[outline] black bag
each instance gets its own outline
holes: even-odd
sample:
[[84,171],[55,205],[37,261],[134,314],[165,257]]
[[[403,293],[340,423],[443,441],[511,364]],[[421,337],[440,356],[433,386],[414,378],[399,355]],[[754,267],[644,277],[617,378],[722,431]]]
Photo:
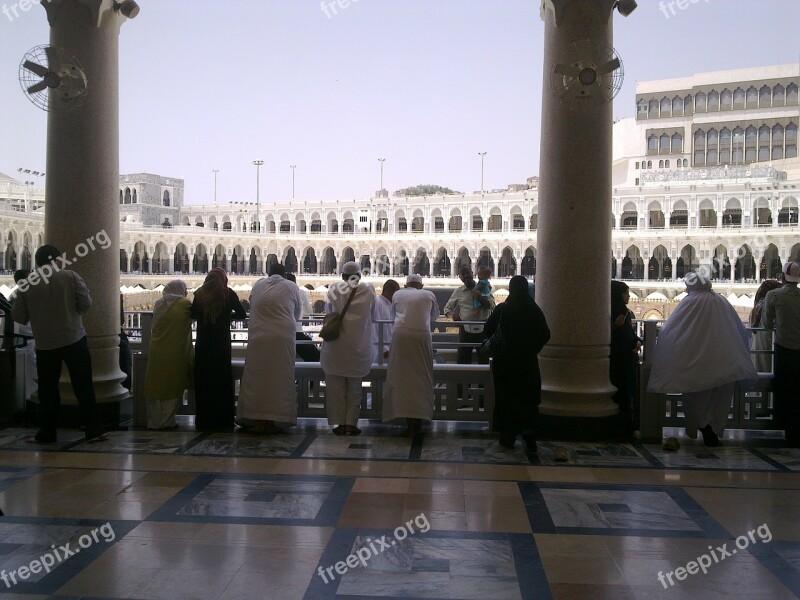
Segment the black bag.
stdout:
[[352,300],[359,286],[355,286],[352,291],[341,313],[337,312],[333,312],[326,315],[323,320],[323,324],[321,329],[319,335],[324,341],[334,341],[340,337],[341,329],[344,318]]
[[486,338],[478,349],[478,356],[485,359],[496,356],[499,349],[503,346],[504,342],[502,327],[502,316],[501,319],[492,335]]

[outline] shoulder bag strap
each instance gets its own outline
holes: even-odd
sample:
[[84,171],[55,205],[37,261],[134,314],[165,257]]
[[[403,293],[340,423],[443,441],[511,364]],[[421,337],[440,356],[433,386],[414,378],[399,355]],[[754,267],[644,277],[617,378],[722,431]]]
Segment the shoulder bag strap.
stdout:
[[355,295],[358,290],[358,286],[356,286],[352,290],[348,299],[343,309],[340,314],[340,319],[344,319],[344,317]]

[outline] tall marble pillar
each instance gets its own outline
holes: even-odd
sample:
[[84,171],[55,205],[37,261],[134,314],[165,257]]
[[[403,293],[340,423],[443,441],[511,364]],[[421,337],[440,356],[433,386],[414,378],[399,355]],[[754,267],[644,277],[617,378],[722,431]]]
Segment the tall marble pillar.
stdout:
[[[84,318],[92,360],[94,387],[99,403],[117,403],[129,394],[120,384],[125,378],[119,367],[118,349],[120,328],[119,191],[119,120],[118,39],[121,26],[127,19],[123,12],[134,17],[139,8],[132,2],[117,3],[110,0],[50,0],[43,2],[50,28],[50,45],[77,59],[86,74],[88,92],[80,105],[69,110],[55,110],[48,113],[46,202],[45,213],[45,242],[57,246],[66,258],[75,262],[69,266],[85,280],[93,300],[93,306]],[[65,399],[74,401],[71,388],[67,385],[62,391]]]
[[[536,297],[546,316],[553,337],[538,358],[542,375],[541,414],[557,417],[607,417],[618,413],[617,405],[610,399],[615,388],[609,382],[611,231],[608,217],[612,211],[612,105],[574,97],[595,82],[593,67],[612,59],[611,52],[598,49],[612,47],[612,13],[617,0],[543,0],[541,14],[545,27],[544,75],[542,117]],[[554,72],[568,70],[581,61],[578,85],[565,94],[564,80]]]

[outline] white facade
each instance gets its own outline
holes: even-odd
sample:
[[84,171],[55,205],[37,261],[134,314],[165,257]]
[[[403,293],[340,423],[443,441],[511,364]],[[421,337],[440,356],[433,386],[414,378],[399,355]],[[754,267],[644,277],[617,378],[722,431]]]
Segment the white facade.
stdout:
[[[613,228],[612,241],[613,275],[625,279],[678,279],[691,266],[706,264],[718,267],[717,278],[754,281],[779,273],[781,260],[800,259],[800,228],[798,224],[800,161],[797,157],[797,126],[800,121],[797,94],[800,66],[792,65],[702,74],[686,78],[639,83],[637,89],[638,118],[621,120],[614,125],[613,210],[607,217]],[[183,180],[150,175],[121,176],[121,270],[131,272],[205,272],[216,264],[236,273],[261,273],[270,261],[280,260],[297,273],[333,274],[347,260],[358,260],[374,274],[402,275],[410,271],[433,276],[454,276],[460,264],[492,264],[498,277],[535,274],[537,252],[538,190],[428,197],[388,197],[265,204],[247,202],[218,206],[184,205]],[[0,270],[26,267],[43,234],[43,213],[20,212],[27,192],[29,207],[42,204],[42,190],[30,189],[8,178],[0,182]],[[566,275],[592,268],[593,258],[575,247],[574,260],[563,268]],[[737,127],[745,133],[740,148],[735,147]],[[705,94],[705,110],[698,110],[697,97]],[[141,208],[134,213],[133,191]],[[131,202],[126,202],[126,189],[131,188]]]

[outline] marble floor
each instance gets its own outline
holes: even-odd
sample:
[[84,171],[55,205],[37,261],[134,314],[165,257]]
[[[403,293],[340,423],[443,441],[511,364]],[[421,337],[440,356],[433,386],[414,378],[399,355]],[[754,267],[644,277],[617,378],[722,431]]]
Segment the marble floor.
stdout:
[[[800,598],[800,452],[770,438],[726,439],[721,447],[710,450],[682,436],[678,452],[665,452],[659,444],[541,442],[535,454],[520,440],[512,451],[503,448],[478,424],[440,423],[422,439],[408,439],[397,429],[363,422],[361,437],[335,437],[322,422],[307,421],[283,434],[198,433],[184,420],[179,432],[117,431],[105,442],[86,444],[78,431],[60,430],[58,444],[41,446],[24,443],[34,431],[18,427],[0,430],[0,593],[9,598],[226,599],[331,600],[372,598],[538,600]],[[555,461],[557,448],[566,449],[567,462]]]

